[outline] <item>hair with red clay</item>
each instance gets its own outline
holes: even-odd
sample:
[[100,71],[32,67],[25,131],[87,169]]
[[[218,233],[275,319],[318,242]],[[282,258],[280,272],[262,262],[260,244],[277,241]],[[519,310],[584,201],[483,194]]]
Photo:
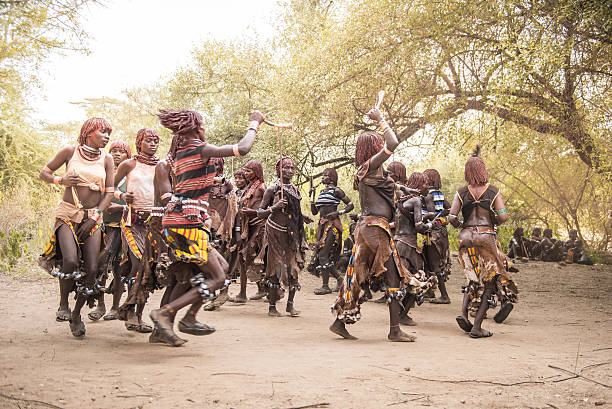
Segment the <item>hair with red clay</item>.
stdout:
[[219,175],[223,174],[224,168],[224,163],[225,161],[223,157],[214,157],[212,159],[215,165],[217,175]]
[[406,183],[406,187],[413,189],[420,190],[423,185],[427,181],[426,177],[423,173],[419,172],[415,172],[411,174]]
[[244,168],[238,168],[234,173],[234,177],[240,177],[245,178],[245,172]]
[[359,167],[369,160],[383,148],[383,140],[381,136],[377,133],[373,131],[367,131],[360,134],[357,141],[356,145],[355,156],[355,165]]
[[176,155],[176,151],[181,145],[184,139],[184,136],[199,131],[203,124],[202,116],[198,112],[187,110],[172,110],[162,109],[157,116],[159,119],[162,126],[172,131],[173,137],[167,157],[171,166]]
[[422,173],[424,173],[429,183],[429,186],[435,189],[440,189],[442,185],[441,182],[441,178],[439,172],[435,169],[427,169]]
[[111,134],[112,128],[110,124],[106,119],[100,118],[90,118],[84,122],[81,128],[80,133],[78,140],[79,145],[85,145],[88,137],[92,133],[96,131],[102,131],[100,132]]
[[127,158],[131,158],[131,149],[130,147],[125,141],[121,140],[116,140],[111,143],[109,148],[109,152],[112,152],[114,148],[115,149],[121,149],[127,154]]
[[331,168],[326,168],[322,173],[327,175],[334,186],[337,186],[338,180],[338,174],[336,170],[337,169]]
[[464,174],[465,179],[469,185],[480,185],[488,183],[488,174],[486,166],[483,160],[479,157],[470,157],[467,161],[465,165],[465,169]]
[[159,142],[159,137],[158,133],[154,130],[147,128],[142,128],[144,129],[140,129],[137,133],[135,144],[137,153],[140,153],[142,149],[142,142],[148,137],[156,137]]
[[256,160],[250,160],[244,167],[249,169],[254,172],[255,178],[255,179],[264,182],[263,166],[262,165],[260,161]]
[[[276,174],[279,178],[280,176],[280,171],[281,163],[281,159],[279,159],[276,163],[275,170],[276,168]],[[282,159],[282,163],[289,162],[293,164],[295,167],[295,163],[294,161],[291,157],[285,156],[283,156]]]
[[400,162],[394,161],[387,166],[387,170],[396,183],[405,184],[406,182],[406,167]]

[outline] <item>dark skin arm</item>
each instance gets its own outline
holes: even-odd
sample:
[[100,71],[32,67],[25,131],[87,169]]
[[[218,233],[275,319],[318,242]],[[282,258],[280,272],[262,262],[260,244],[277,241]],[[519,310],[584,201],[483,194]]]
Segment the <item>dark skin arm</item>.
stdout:
[[[156,165],[154,177],[154,202],[156,207],[165,207],[170,199],[169,197],[162,200],[160,196],[172,191],[169,165],[165,160],[161,160]],[[151,217],[149,224],[154,231],[162,231],[161,221],[161,217]]]
[[452,226],[456,228],[460,228],[462,224],[457,218],[458,214],[461,209],[461,201],[460,201],[458,193],[456,193],[453,199],[453,201],[451,205],[449,216],[449,221]]
[[[345,214],[351,212],[354,208],[354,206],[352,202],[342,189],[336,187],[335,191],[334,192],[334,196],[342,201],[346,205],[344,209],[343,210],[343,214]],[[336,211],[331,213],[326,216],[329,219],[333,219],[339,216],[338,212]]]
[[260,207],[257,211],[257,216],[261,219],[267,219],[271,213],[281,212],[287,205],[287,200],[283,199],[272,205],[274,199],[275,191],[274,187],[266,188]]
[[257,207],[256,209],[250,208],[246,208],[240,209],[242,213],[249,217],[256,217],[257,215],[257,210],[261,205],[264,195],[265,190],[261,187],[257,189],[253,195],[252,200],[252,206]]
[[[136,159],[127,159],[120,164],[117,170],[114,180],[114,185],[116,189],[123,178],[129,174],[136,166]],[[132,204],[134,200],[133,192],[129,192],[121,193],[120,198],[128,204]]]
[[[209,158],[214,157],[227,157],[234,156],[233,145],[227,145],[217,146],[207,143],[203,148],[201,152],[201,156],[204,161],[208,161]],[[255,141],[256,131],[249,129],[246,134],[237,144],[238,151],[241,156],[246,155],[251,149]],[[254,111],[250,117],[250,127],[256,128],[265,120],[265,116],[260,111]]]
[[[393,130],[389,127],[387,127],[384,133],[385,144],[388,150],[392,152],[396,149],[399,144],[399,142]],[[391,155],[385,152],[385,149],[382,149],[370,159],[370,169],[374,170],[382,165]],[[381,111],[377,108],[372,108],[367,114],[369,118],[379,123],[380,124],[384,120]]]
[[[76,232],[79,241],[84,241],[85,239],[90,233],[92,229],[95,225],[96,221],[90,218],[89,218],[83,222]],[[104,162],[106,175],[105,185],[108,189],[113,186],[114,170],[114,164],[111,156],[107,155]],[[97,207],[101,212],[105,211],[109,206],[113,197],[113,192],[106,192],[100,201]]]

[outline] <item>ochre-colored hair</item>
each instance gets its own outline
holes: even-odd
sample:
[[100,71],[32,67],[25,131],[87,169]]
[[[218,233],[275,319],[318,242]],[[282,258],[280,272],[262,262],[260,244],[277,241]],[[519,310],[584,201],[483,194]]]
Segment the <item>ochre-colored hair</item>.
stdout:
[[219,175],[223,174],[224,168],[224,162],[225,162],[223,157],[214,157],[212,159],[215,165],[217,174]]
[[238,177],[239,176],[243,178],[245,178],[245,172],[244,168],[238,168],[234,173],[234,177]]
[[442,184],[441,183],[441,178],[439,172],[435,169],[427,169],[422,173],[424,173],[428,181],[430,186],[435,189],[440,189]]
[[173,137],[167,157],[171,165],[173,163],[176,153],[177,148],[181,146],[185,135],[197,132],[202,127],[203,121],[202,117],[198,112],[187,110],[177,111],[179,110],[170,110],[162,109],[158,115],[161,125],[173,132]]
[[377,133],[373,131],[367,131],[360,134],[357,141],[356,145],[355,156],[355,164],[359,167],[369,160],[383,148],[383,140],[381,136]]
[[325,174],[327,174],[331,181],[334,186],[337,186],[338,180],[338,175],[336,169],[332,168],[327,168],[322,172]]
[[420,190],[422,186],[426,181],[426,177],[423,173],[419,172],[415,172],[411,174],[406,183],[406,186],[409,188]]
[[140,129],[137,133],[135,144],[136,149],[137,153],[140,153],[142,149],[142,142],[148,137],[156,137],[159,142],[159,137],[158,133],[154,130],[147,128],[142,128],[144,129]]
[[480,185],[484,184],[488,182],[488,173],[484,161],[479,157],[470,157],[467,161],[465,165],[465,169],[464,173],[465,179],[469,185]]
[[106,119],[100,118],[90,118],[83,123],[78,140],[79,145],[85,145],[86,141],[90,134],[98,130],[104,133],[108,133],[110,135],[112,131],[112,128],[110,124]]
[[388,172],[389,172],[391,177],[398,183],[405,184],[406,182],[406,167],[400,161],[395,161],[390,163],[387,167]]
[[[280,158],[276,163],[275,170],[276,168],[276,174],[279,178],[280,177],[280,173],[281,161]],[[282,161],[283,163],[287,162],[291,162],[295,167],[295,163],[294,161],[291,157],[285,156],[282,157]]]
[[116,140],[111,143],[109,148],[109,152],[113,152],[113,149],[117,148],[121,149],[125,151],[127,155],[127,158],[131,158],[131,150],[130,146],[124,141],[122,140]]
[[250,160],[244,167],[249,169],[254,172],[255,178],[255,179],[264,182],[263,166],[262,165],[258,160]]

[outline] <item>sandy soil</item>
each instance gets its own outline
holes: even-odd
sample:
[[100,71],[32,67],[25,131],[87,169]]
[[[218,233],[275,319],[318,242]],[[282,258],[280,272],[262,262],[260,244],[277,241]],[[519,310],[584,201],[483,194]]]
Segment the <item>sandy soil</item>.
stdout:
[[[348,328],[360,340],[352,341],[341,340],[327,330],[333,318],[329,310],[334,296],[316,296],[312,292],[320,282],[304,272],[301,281],[304,289],[296,296],[296,307],[303,312],[300,318],[268,318],[266,303],[259,301],[241,305],[226,304],[220,311],[199,313],[201,320],[218,328],[215,334],[201,338],[185,335],[190,340],[182,349],[147,344],[148,336],[126,331],[121,321],[90,323],[86,318],[87,336],[84,340],[72,339],[67,323],[55,323],[54,314],[58,299],[57,281],[34,272],[28,279],[0,275],[0,319],[4,326],[0,334],[0,407],[17,408],[297,408],[318,407],[341,408],[406,408],[426,406],[436,408],[579,408],[612,407],[612,266],[569,266],[529,262],[514,276],[522,292],[519,303],[504,325],[486,319],[484,327],[495,332],[493,338],[472,340],[454,322],[460,306],[463,275],[456,264],[449,284],[452,305],[423,304],[411,313],[419,325],[404,330],[419,337],[415,343],[399,344],[386,341],[388,318],[386,305],[368,303],[363,306],[361,322]],[[561,381],[569,375],[549,365],[581,372],[586,377]],[[159,303],[160,293],[155,293],[146,311]],[[256,292],[254,286],[249,286],[249,294]]]

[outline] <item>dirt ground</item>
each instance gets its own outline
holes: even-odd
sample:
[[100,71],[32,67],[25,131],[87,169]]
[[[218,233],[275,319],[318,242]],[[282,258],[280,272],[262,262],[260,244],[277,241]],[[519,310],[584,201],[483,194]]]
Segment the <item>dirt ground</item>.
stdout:
[[[121,321],[90,323],[86,318],[87,336],[83,341],[71,337],[67,323],[55,323],[58,293],[56,280],[34,272],[29,278],[0,275],[0,344],[0,407],[15,408],[345,408],[409,408],[426,406],[436,408],[569,408],[612,407],[612,266],[584,266],[529,262],[514,276],[521,290],[519,303],[503,325],[486,319],[484,327],[494,332],[493,338],[473,340],[463,333],[454,321],[460,307],[463,274],[455,264],[449,285],[452,305],[423,304],[411,313],[419,326],[403,329],[419,338],[415,343],[396,344],[386,341],[388,321],[387,306],[370,302],[363,305],[361,322],[348,328],[360,340],[347,342],[327,331],[333,319],[329,309],[334,295],[316,296],[312,292],[320,282],[305,272],[300,280],[304,288],[296,297],[296,307],[302,311],[301,318],[268,318],[266,304],[259,300],[243,305],[226,304],[219,312],[200,312],[200,320],[216,327],[217,333],[201,338],[185,335],[190,341],[181,349],[148,344],[146,335],[126,331]],[[564,379],[573,376],[553,366],[581,373],[585,378]],[[162,293],[155,293],[145,311],[158,304]],[[250,284],[248,291],[251,295],[256,289]]]

